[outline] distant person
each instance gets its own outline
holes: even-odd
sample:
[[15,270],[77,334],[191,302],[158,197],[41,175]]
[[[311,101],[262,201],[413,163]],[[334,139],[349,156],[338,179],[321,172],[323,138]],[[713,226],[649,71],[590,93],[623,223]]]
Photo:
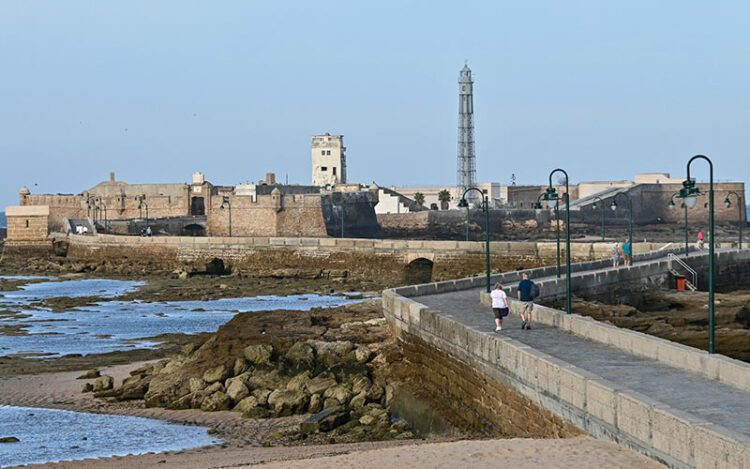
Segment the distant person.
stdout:
[[520,302],[524,302],[524,306],[520,315],[522,320],[522,329],[531,329],[533,305],[534,306],[533,300],[539,295],[539,289],[537,285],[529,279],[528,273],[522,273],[522,279],[518,285],[518,289],[517,296]]
[[620,257],[620,247],[618,242],[615,242],[614,247],[613,245],[612,260],[612,264],[613,268],[615,268],[619,267]]
[[495,331],[498,332],[502,331],[503,318],[509,314],[509,303],[508,298],[500,283],[496,283],[495,288],[490,294],[492,301],[492,306],[495,317],[496,326]]
[[704,245],[704,235],[702,231],[703,230],[699,230],[697,235],[698,243],[698,247],[699,249],[703,249]]
[[152,235],[152,230],[150,226],[147,226],[146,231],[145,233],[147,237],[151,237]]
[[625,266],[630,266],[632,262],[632,246],[629,240],[627,240],[623,243],[622,247],[622,251],[623,255],[624,263]]

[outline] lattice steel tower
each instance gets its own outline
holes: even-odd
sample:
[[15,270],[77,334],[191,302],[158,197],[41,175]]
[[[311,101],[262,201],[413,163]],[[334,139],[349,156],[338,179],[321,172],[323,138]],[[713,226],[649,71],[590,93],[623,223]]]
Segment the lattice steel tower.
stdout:
[[[463,195],[464,190],[470,187],[474,187],[476,182],[476,162],[474,132],[473,85],[471,71],[467,64],[460,70],[459,83],[459,105],[458,136],[457,169],[457,185]],[[466,197],[473,200],[479,196],[473,191]]]

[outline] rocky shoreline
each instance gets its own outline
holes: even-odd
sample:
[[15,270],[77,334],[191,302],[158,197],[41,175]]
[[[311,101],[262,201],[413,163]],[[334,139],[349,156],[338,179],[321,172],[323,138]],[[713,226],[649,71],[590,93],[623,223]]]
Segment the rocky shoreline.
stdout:
[[315,310],[308,313],[276,311],[237,316],[201,345],[187,344],[177,356],[132,371],[119,387],[112,389],[110,377],[90,375],[96,382],[84,384],[84,392],[94,392],[96,397],[116,401],[143,400],[144,407],[160,407],[173,410],[199,409],[205,412],[234,410],[246,418],[259,419],[309,415],[295,430],[280,436],[278,440],[290,443],[298,441],[344,442],[415,438],[407,422],[394,416],[389,408],[398,383],[389,373],[388,355],[395,345],[377,302],[370,301],[339,308]]

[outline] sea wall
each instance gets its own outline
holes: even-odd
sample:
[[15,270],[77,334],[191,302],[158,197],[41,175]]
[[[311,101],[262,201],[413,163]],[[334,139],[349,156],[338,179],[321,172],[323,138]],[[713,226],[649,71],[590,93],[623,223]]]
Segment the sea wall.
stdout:
[[[297,276],[335,275],[388,278],[395,284],[411,278],[424,282],[482,274],[485,269],[485,244],[480,242],[379,240],[326,238],[166,237],[142,237],[109,235],[87,236],[70,235],[62,237],[68,244],[68,258],[85,261],[140,261],[146,259],[154,263],[176,268],[184,264],[202,264],[217,258],[233,269],[238,269],[250,275],[269,276],[285,275],[289,270],[298,269]],[[499,272],[536,267],[553,263],[556,250],[554,243],[494,242],[490,246],[491,269]],[[570,250],[575,259],[590,259],[608,255],[612,246],[595,243],[574,243]],[[662,245],[646,243],[636,249],[656,248]]]
[[[444,351],[467,367],[481,372],[487,379],[510,387],[558,416],[597,437],[614,441],[648,455],[672,467],[749,468],[750,441],[742,435],[716,426],[676,410],[549,355],[502,335],[472,329],[419,303],[419,295],[466,289],[482,285],[475,279],[463,279],[387,290],[383,295],[383,307],[387,318],[407,340],[414,337]],[[636,332],[622,329],[587,318],[539,306],[534,309],[537,321],[683,369],[688,370],[744,390],[750,390],[750,365],[718,355],[710,355],[702,351]],[[667,266],[657,261],[654,268],[642,269],[638,275],[631,269],[620,269],[623,281],[634,281],[659,275],[658,270]],[[540,284],[546,298],[556,298],[564,289],[564,280],[553,279]],[[750,258],[750,251],[720,253],[721,263],[744,262]],[[578,264],[575,270],[579,272],[595,268],[606,260]],[[589,282],[597,282],[597,273],[581,274]],[[616,276],[602,275],[598,280],[605,282],[617,281]],[[550,271],[546,268],[532,271],[539,278]],[[516,315],[521,304],[514,301],[511,306]],[[501,275],[492,280],[504,280]]]

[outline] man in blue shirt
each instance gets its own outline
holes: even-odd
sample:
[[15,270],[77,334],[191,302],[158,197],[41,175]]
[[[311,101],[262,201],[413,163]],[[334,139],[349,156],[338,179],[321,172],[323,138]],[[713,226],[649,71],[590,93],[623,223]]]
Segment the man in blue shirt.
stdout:
[[522,329],[531,329],[533,303],[534,295],[533,297],[534,283],[529,278],[528,273],[522,273],[522,280],[518,283],[517,296],[520,302],[526,302],[520,315],[522,322]]
[[623,243],[622,248],[624,260],[624,265],[626,266],[630,266],[632,262],[632,246],[629,240],[627,240]]

